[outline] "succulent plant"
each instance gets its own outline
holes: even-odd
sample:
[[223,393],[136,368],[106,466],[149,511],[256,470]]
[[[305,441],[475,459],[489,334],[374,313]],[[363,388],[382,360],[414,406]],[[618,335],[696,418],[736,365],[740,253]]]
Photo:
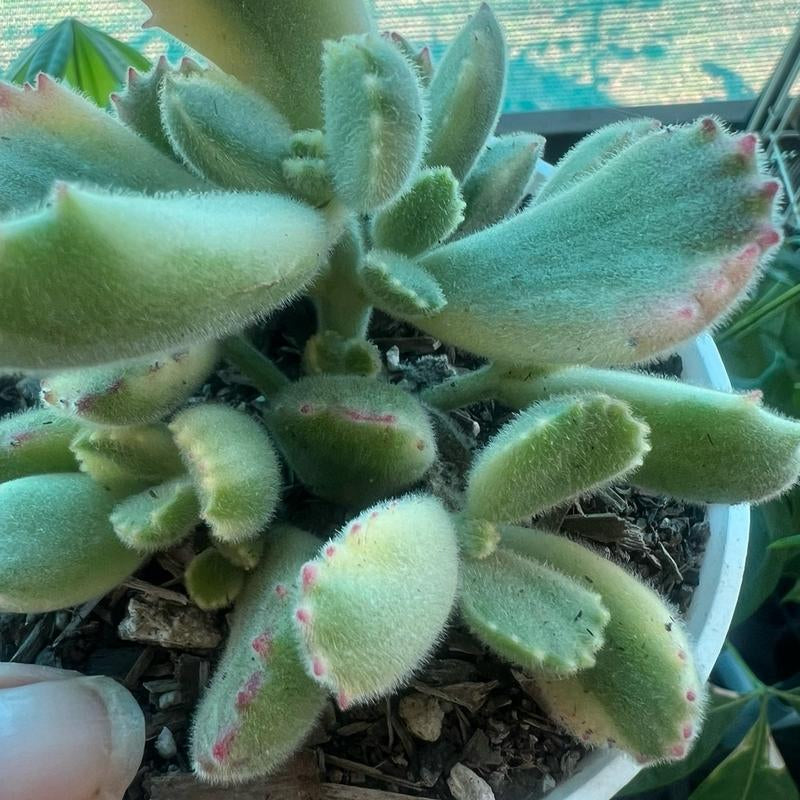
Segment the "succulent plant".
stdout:
[[[194,534],[202,551],[188,565],[184,585],[201,608],[235,607],[228,646],[195,718],[191,759],[200,778],[227,784],[274,770],[300,745],[330,694],[342,708],[389,693],[413,676],[456,617],[501,658],[531,672],[553,717],[588,745],[622,747],[644,761],[681,759],[698,731],[703,689],[678,617],[652,590],[590,548],[522,525],[539,513],[620,480],[695,502],[759,502],[787,490],[800,473],[800,424],[762,408],[757,397],[703,389],[621,367],[643,364],[717,324],[747,294],[782,237],[774,225],[779,184],[766,176],[756,136],[732,133],[717,119],[664,128],[648,118],[607,126],[576,145],[536,196],[520,210],[545,142],[528,132],[494,137],[507,72],[504,34],[488,5],[479,7],[437,65],[398,34],[380,37],[362,0],[282,4],[252,0],[149,0],[154,23],[182,37],[215,65],[161,60],[112,98],[116,118],[45,75],[24,90],[0,83],[0,364],[42,376],[42,407],[0,420],[0,610],[26,612],[64,607],[108,590],[149,556]],[[373,307],[491,363],[413,395],[389,379],[369,332]],[[487,398],[517,411],[466,467],[450,462],[467,487],[436,497],[437,481],[426,477],[449,457],[441,413]],[[292,379],[243,335],[244,329],[302,295],[310,298],[317,320]],[[263,394],[260,412],[206,402],[199,388],[223,357]],[[313,535],[294,528],[280,488],[296,485],[347,510]]]

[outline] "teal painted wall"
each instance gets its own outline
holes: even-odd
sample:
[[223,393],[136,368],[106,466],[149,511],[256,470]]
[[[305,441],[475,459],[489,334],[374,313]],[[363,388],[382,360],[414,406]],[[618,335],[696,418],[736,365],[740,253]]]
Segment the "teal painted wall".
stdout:
[[[771,72],[799,16],[797,0],[551,0],[494,0],[492,5],[507,30],[510,53],[509,88],[505,111],[518,111],[618,105],[664,104],[713,100],[741,100],[755,97]],[[182,52],[179,44],[139,27],[149,13],[138,0],[0,0],[0,69],[6,66],[17,52],[41,32],[65,16],[75,16],[137,46],[151,56],[167,51],[172,58]],[[396,29],[418,43],[429,43],[435,56],[440,55],[464,19],[475,9],[479,0],[371,0],[383,29]]]

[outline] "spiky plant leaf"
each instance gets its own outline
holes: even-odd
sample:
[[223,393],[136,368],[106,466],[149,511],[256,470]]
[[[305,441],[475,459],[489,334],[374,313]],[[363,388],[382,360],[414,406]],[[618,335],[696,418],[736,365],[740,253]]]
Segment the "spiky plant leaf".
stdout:
[[461,615],[473,633],[503,658],[528,670],[538,670],[557,675],[568,675],[594,665],[596,654],[604,642],[604,631],[610,616],[599,595],[550,567],[501,547],[485,559],[465,559],[462,567],[459,600]]
[[71,442],[70,447],[81,469],[98,483],[116,496],[122,496],[137,493],[146,488],[176,477],[184,473],[184,468],[178,451],[166,426],[161,423],[145,426],[107,427],[85,427]]
[[297,590],[297,577],[301,564],[313,555],[320,542],[309,534],[282,524],[269,531],[270,546],[261,565],[248,579],[244,590],[237,600],[225,651],[195,714],[193,725],[191,755],[194,771],[200,779],[214,783],[230,784],[274,771],[297,749],[321,712],[327,695],[307,674],[298,653],[291,613],[292,600]]
[[186,477],[180,477],[126,498],[114,507],[110,517],[114,531],[123,544],[139,552],[147,554],[167,549],[187,536],[200,521],[200,506],[192,481]]
[[373,250],[366,257],[361,273],[363,284],[368,296],[376,304],[390,312],[400,315],[428,315],[436,313],[446,306],[447,300],[438,282],[418,264],[399,254],[389,251]]
[[415,67],[420,78],[422,85],[426,87],[430,85],[434,70],[429,47],[425,46],[418,50],[403,36],[394,30],[383,34],[383,36],[393,43]]
[[72,606],[109,591],[138,567],[141,557],[121,544],[115,535],[108,519],[113,503],[112,495],[85,475],[65,473],[31,476],[0,484],[0,610],[15,613],[39,613]]
[[643,463],[627,480],[653,493],[675,496],[690,502],[715,503],[761,502],[783,493],[796,483],[800,469],[800,423],[763,408],[759,393],[734,394],[692,386],[676,380],[630,372],[571,367],[549,371],[516,370],[498,373],[499,381],[495,395],[510,407],[524,407],[534,400],[563,392],[605,392],[629,404],[634,414],[649,426],[651,450],[645,455]]
[[237,542],[254,538],[269,524],[278,502],[280,493],[280,470],[276,453],[264,428],[245,413],[223,405],[205,404],[195,406],[179,413],[169,426],[192,477],[201,502],[201,515],[210,526],[213,537],[223,541]]
[[0,224],[0,303],[6,309],[0,320],[0,364],[28,368],[60,369],[140,356],[235,332],[286,301],[314,276],[327,250],[328,236],[323,217],[307,207],[275,195],[216,194],[154,198],[97,191],[58,184],[47,208]]
[[687,638],[677,614],[653,591],[623,569],[595,552],[564,537],[530,529],[502,526],[502,544],[523,555],[553,567],[599,595],[611,615],[605,630],[605,645],[597,652],[595,665],[566,678],[555,678],[536,672],[542,706],[575,737],[589,745],[618,747],[645,761],[678,759],[684,756],[697,732],[702,711],[703,687],[696,672]]
[[41,397],[43,402],[63,414],[71,414],[96,424],[117,426],[155,422],[174,410],[190,396],[210,373],[219,357],[219,346],[214,342],[200,344],[185,351],[168,353],[124,364],[73,370],[48,376],[41,383]]
[[71,441],[81,428],[80,423],[62,416],[49,409],[31,409],[0,418],[0,482],[35,474],[78,471],[79,467],[69,446]]
[[385,382],[358,376],[327,375],[305,378],[289,386],[279,394],[265,412],[268,427],[288,464],[302,482],[321,497],[354,506],[361,505],[396,492],[418,481],[432,465],[436,452],[433,430],[426,412],[414,398],[399,388]]
[[173,74],[165,76],[160,96],[160,110],[164,129],[174,152],[199,175],[222,187],[255,191],[280,191],[283,187],[283,158],[288,155],[291,129],[287,120],[256,92],[223,73],[208,72],[184,76]]
[[246,573],[242,568],[235,565],[225,557],[214,547],[209,547],[193,558],[184,574],[184,584],[191,599],[200,608],[207,611],[221,609],[230,605],[240,593],[243,587]]
[[463,184],[462,192],[466,206],[464,220],[458,230],[458,235],[465,235],[490,226],[509,216],[518,208],[544,147],[544,139],[534,134],[518,133],[491,139]]
[[649,449],[647,425],[635,418],[625,403],[605,395],[596,394],[558,397],[535,405],[520,414],[502,428],[476,458],[469,476],[466,498],[466,512],[471,516],[495,522],[518,521],[616,480],[640,466]]
[[505,85],[506,67],[506,52],[503,34],[493,13],[484,2],[478,11],[462,29],[448,48],[430,83],[431,137],[425,162],[432,166],[449,166],[459,181],[466,176],[495,126],[499,115]]
[[391,250],[407,256],[414,256],[446,240],[464,218],[465,203],[462,199],[458,183],[448,167],[427,168],[418,174],[406,191],[375,215],[372,221],[372,239],[377,248]]
[[159,98],[166,75],[172,74],[189,75],[203,72],[198,64],[188,57],[183,58],[178,67],[172,67],[163,54],[153,67],[143,74],[133,69],[129,71],[127,81],[123,91],[113,93],[110,98],[119,119],[126,125],[170,157],[175,155],[163,126]]
[[68,18],[61,21],[41,35],[18,55],[5,71],[6,79],[17,84],[34,83],[40,72],[61,80],[90,98],[99,106],[105,106],[112,91],[122,84],[129,68],[146,70],[149,66],[149,61],[134,48],[74,18]]
[[714,323],[741,300],[781,238],[773,224],[779,182],[763,178],[754,134],[733,137],[708,118],[691,125],[658,131],[642,137],[569,190],[506,221],[433,250],[420,258],[419,264],[437,280],[449,302],[440,312],[426,316],[405,315],[418,327],[441,340],[507,364],[555,363],[628,364],[642,361],[691,338]]
[[43,74],[38,77],[36,88],[24,90],[0,81],[0,215],[32,208],[45,200],[55,180],[80,181],[103,187],[120,187],[148,193],[173,190],[200,190],[203,184],[179,165],[122,125],[110,115],[73,91]]
[[173,34],[212,61],[221,69],[254,89],[271,101],[287,118],[295,129],[320,128],[322,123],[320,85],[322,47],[324,40],[337,40],[348,34],[365,33],[373,28],[366,4],[361,0],[296,0],[278,5],[260,0],[183,0],[177,4],[172,0],[145,0],[154,15],[144,27],[158,26]]
[[346,37],[336,42],[326,42],[323,60],[323,93],[326,141],[330,156],[328,162],[337,194],[349,207],[362,213],[371,211],[389,201],[406,186],[420,159],[425,139],[425,111],[418,77],[409,63],[397,49],[382,38],[372,35]]
[[365,511],[342,528],[301,571],[301,594],[294,614],[307,670],[320,684],[335,692],[340,708],[387,694],[406,680],[428,655],[441,635],[455,598],[458,576],[458,550],[454,525],[438,499],[423,495],[409,495],[399,500],[384,502]]

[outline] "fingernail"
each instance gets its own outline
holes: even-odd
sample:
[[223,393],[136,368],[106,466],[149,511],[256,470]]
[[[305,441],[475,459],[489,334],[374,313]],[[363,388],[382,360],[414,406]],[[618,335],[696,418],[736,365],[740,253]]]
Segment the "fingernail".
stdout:
[[0,691],[0,769],[4,800],[28,800],[32,798],[58,797],[62,800],[120,800],[138,770],[144,747],[144,719],[140,709],[128,691],[111,679],[103,677],[82,677],[74,679],[41,682]]

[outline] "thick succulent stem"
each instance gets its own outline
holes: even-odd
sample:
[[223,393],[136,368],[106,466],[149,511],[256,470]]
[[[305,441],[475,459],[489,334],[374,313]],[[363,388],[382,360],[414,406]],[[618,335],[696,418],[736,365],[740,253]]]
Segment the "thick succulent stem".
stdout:
[[484,401],[496,398],[498,391],[498,377],[496,368],[487,366],[474,370],[465,372],[455,377],[424,390],[421,397],[425,403],[442,411],[450,411]]
[[620,567],[596,553],[561,536],[530,529],[503,526],[503,544],[521,554],[554,567],[600,595],[611,616],[605,630],[605,645],[597,652],[595,665],[568,678],[558,679],[536,674],[541,703],[567,730],[584,743],[599,746],[619,746],[644,762],[680,759],[685,755],[698,730],[702,709],[703,687],[696,672],[687,638],[677,614],[653,591]]
[[221,346],[225,358],[235,365],[243,375],[247,377],[266,399],[272,398],[289,384],[289,380],[281,370],[268,357],[249,342],[245,336],[241,335],[228,338],[222,341]]
[[362,241],[356,225],[351,221],[331,253],[327,265],[309,291],[317,312],[317,328],[320,333],[330,330],[335,332],[345,339],[365,338],[372,308],[363,288],[359,273],[363,252]]

